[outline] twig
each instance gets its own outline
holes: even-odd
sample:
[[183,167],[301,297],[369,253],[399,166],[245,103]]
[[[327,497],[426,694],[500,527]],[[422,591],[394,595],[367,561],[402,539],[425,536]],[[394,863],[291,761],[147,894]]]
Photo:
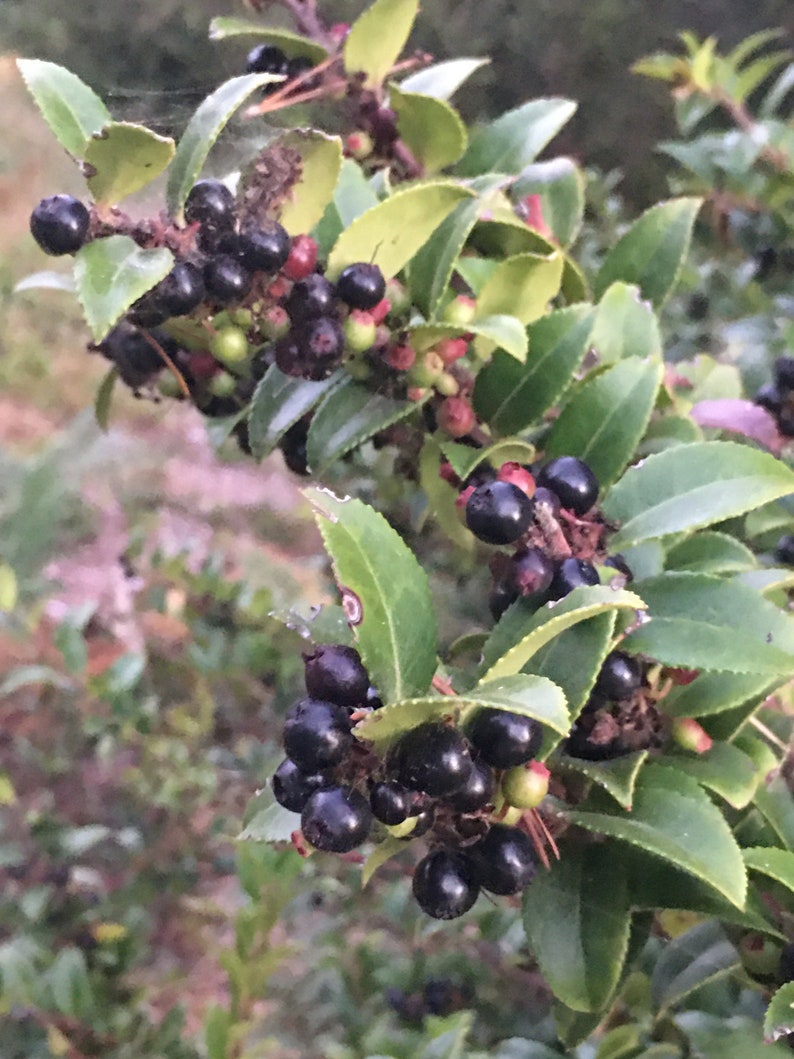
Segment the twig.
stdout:
[[173,361],[165,351],[161,345],[148,331],[144,330],[141,332],[148,344],[153,347],[158,354],[173,373],[177,379],[179,386],[185,397],[190,398],[191,396],[189,388],[183,376]]

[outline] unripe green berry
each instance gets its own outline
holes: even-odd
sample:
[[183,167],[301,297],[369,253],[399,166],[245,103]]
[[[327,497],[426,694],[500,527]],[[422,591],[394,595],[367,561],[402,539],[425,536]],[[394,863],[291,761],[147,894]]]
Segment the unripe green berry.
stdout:
[[350,376],[357,381],[365,381],[371,376],[372,370],[369,364],[364,360],[358,357],[352,357],[344,363],[345,369]]
[[237,327],[230,326],[217,331],[210,341],[209,348],[211,353],[218,361],[231,368],[238,368],[246,363],[249,353],[249,346],[246,334],[243,330]]
[[228,310],[228,315],[231,323],[247,331],[252,326],[253,320],[253,315],[251,310],[246,308],[240,308],[236,309]]
[[444,364],[440,357],[432,350],[425,353],[422,357],[418,358],[408,373],[408,380],[412,385],[422,387],[431,387],[444,371]]
[[273,306],[267,310],[260,322],[260,330],[263,336],[275,341],[283,337],[290,329],[291,324],[286,310],[280,306]]
[[181,396],[183,392],[178,379],[172,371],[168,370],[162,372],[157,381],[158,390],[164,397],[171,398],[177,398]]
[[442,317],[445,322],[459,326],[466,326],[475,318],[476,312],[476,302],[471,298],[464,295],[460,295],[447,304],[443,312]]
[[377,334],[377,325],[369,312],[361,310],[353,309],[344,321],[343,328],[347,350],[356,353],[362,353],[371,348],[375,342]]
[[387,281],[385,293],[385,298],[390,302],[390,313],[396,315],[405,312],[410,309],[410,298],[408,292],[403,284],[398,280],[393,278]]
[[704,753],[711,749],[713,741],[703,727],[693,718],[679,718],[674,719],[671,732],[673,740],[682,748],[700,754]]
[[752,932],[745,935],[739,943],[738,948],[744,969],[752,976],[764,979],[775,977],[780,961],[781,946],[778,942],[759,933]]
[[356,130],[348,135],[345,142],[345,150],[348,155],[358,161],[362,161],[368,158],[372,154],[374,147],[373,140],[366,131]]
[[531,761],[526,765],[517,766],[506,771],[502,780],[502,793],[505,800],[509,805],[523,809],[531,809],[537,807],[543,800],[548,792],[550,772],[541,762]]
[[219,371],[209,382],[207,387],[210,393],[218,397],[229,397],[235,392],[237,385],[237,379],[227,371]]
[[459,392],[460,387],[456,378],[448,372],[443,372],[438,378],[435,383],[435,388],[442,396],[449,397],[455,397]]

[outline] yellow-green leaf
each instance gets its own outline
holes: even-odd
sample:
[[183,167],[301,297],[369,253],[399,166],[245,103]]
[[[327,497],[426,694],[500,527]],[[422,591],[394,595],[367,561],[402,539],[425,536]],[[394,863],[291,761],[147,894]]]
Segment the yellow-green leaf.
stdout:
[[372,88],[379,86],[388,74],[401,52],[408,38],[419,8],[419,0],[376,0],[353,24],[346,38],[343,51],[345,70],[350,75],[365,74],[365,86]]
[[399,132],[402,139],[426,171],[435,172],[457,161],[465,151],[467,140],[466,129],[458,113],[447,103],[431,96],[405,91],[395,85],[389,85],[389,103],[397,115]]
[[293,235],[310,231],[321,218],[328,204],[332,201],[342,165],[342,145],[339,137],[331,136],[316,130],[295,129],[279,138],[279,143],[296,149],[301,156],[302,166],[301,178],[292,188],[278,220]]

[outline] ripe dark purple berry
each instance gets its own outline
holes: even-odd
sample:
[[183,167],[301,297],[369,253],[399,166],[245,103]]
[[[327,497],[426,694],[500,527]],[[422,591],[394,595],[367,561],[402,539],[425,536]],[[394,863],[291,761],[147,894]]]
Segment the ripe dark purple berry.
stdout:
[[494,621],[498,621],[502,615],[519,597],[519,593],[511,577],[501,577],[494,581],[489,592],[488,603],[489,609]]
[[385,296],[386,283],[380,268],[376,265],[361,262],[353,264],[344,269],[337,281],[337,295],[352,309],[366,310],[374,308]]
[[287,74],[287,58],[284,52],[276,46],[267,43],[263,43],[254,47],[248,54],[246,61],[246,72],[251,73],[258,73]]
[[[165,363],[155,347],[141,331],[125,322],[121,322],[113,328],[97,348],[106,358],[115,364],[123,381],[133,389],[137,389],[147,383],[154,375],[165,367]],[[175,352],[172,339],[163,333],[156,332],[151,337],[170,354]]]
[[[314,381],[318,381],[328,377],[340,364],[344,350],[344,333],[338,322],[330,317],[320,317],[295,330],[291,333],[298,351],[299,361],[303,369],[300,373],[303,377]],[[281,368],[278,358],[278,346],[277,345],[277,362]]]
[[301,829],[306,840],[316,849],[327,852],[344,853],[354,849],[366,840],[372,825],[372,812],[365,797],[354,789],[346,786],[329,786],[320,789],[310,796],[301,812]]
[[784,400],[784,395],[776,384],[772,383],[768,383],[761,386],[756,392],[753,399],[754,403],[767,410],[773,415],[777,415],[781,411]]
[[278,447],[281,452],[286,466],[292,473],[304,477],[309,475],[307,451],[308,423],[304,420],[300,420],[286,431],[279,443]]
[[220,181],[208,179],[199,181],[191,188],[184,205],[185,220],[189,223],[197,223],[216,229],[223,229],[232,227],[234,220],[234,196],[227,186]]
[[468,850],[475,867],[475,878],[482,888],[496,895],[506,896],[519,893],[527,887],[534,877],[537,866],[536,854],[530,838],[520,829],[500,824],[492,824],[487,834]]
[[787,565],[794,566],[794,535],[787,534],[780,537],[774,551],[774,560]]
[[264,227],[255,229],[249,228],[240,233],[237,239],[237,253],[243,265],[251,271],[276,272],[285,264],[290,252],[290,238],[286,230],[274,221]]
[[472,760],[466,740],[459,731],[440,722],[427,722],[406,733],[392,751],[391,762],[397,780],[406,787],[435,796],[443,796],[451,793],[466,783],[472,769]]
[[575,589],[579,587],[596,585],[601,582],[596,568],[590,562],[571,557],[562,561],[556,568],[549,590],[549,597],[554,600],[561,599]]
[[481,540],[490,544],[509,544],[519,539],[527,530],[532,518],[532,502],[522,490],[511,483],[496,480],[477,487],[469,498],[466,507],[466,522],[469,529]]
[[462,813],[470,813],[475,812],[491,802],[495,792],[495,780],[492,769],[483,761],[475,759],[469,778],[463,786],[447,797],[446,801],[454,809]]
[[168,318],[186,315],[199,305],[203,299],[205,291],[201,268],[191,262],[184,261],[176,265],[171,271],[154,289],[151,293],[156,305],[161,308]]
[[642,665],[636,658],[623,652],[616,651],[608,655],[599,672],[593,691],[595,695],[610,701],[619,701],[630,698],[642,683]]
[[783,947],[780,954],[779,965],[779,979],[781,983],[794,981],[794,943],[789,943]]
[[474,867],[470,859],[463,853],[441,850],[437,850],[424,857],[417,865],[414,872],[412,888],[414,896],[421,909],[433,918],[447,920],[458,918],[473,906],[479,894],[479,888],[474,876]]
[[238,259],[228,254],[223,254],[212,258],[205,264],[203,276],[207,294],[211,300],[224,305],[229,305],[241,302],[249,292],[252,284],[252,277],[250,273]]
[[283,737],[285,752],[306,773],[327,768],[340,762],[346,755],[352,744],[353,737],[350,730],[349,714],[344,708],[332,703],[312,698],[298,700],[290,709],[285,720]]
[[30,219],[30,231],[40,248],[48,255],[57,256],[74,253],[84,245],[89,230],[90,216],[88,210],[82,202],[70,195],[60,194],[45,198],[39,202],[32,212]]
[[390,781],[375,783],[370,790],[370,804],[374,817],[386,825],[394,826],[403,823],[409,816],[415,794],[396,782]]
[[550,586],[554,571],[553,563],[540,548],[534,547],[517,552],[512,559],[512,579],[519,593],[525,597],[538,597],[544,594]]
[[284,807],[293,812],[301,812],[309,797],[321,787],[330,784],[328,773],[320,772],[305,773],[291,758],[285,758],[280,764],[273,775],[272,782],[273,793],[277,802]]
[[535,757],[541,746],[543,737],[541,725],[533,718],[503,710],[484,708],[476,713],[467,727],[468,738],[486,763],[500,770],[523,764]]
[[303,279],[295,282],[290,293],[285,302],[284,306],[291,320],[299,324],[305,321],[329,315],[333,309],[334,301],[334,294],[333,287],[325,277],[318,273],[312,273]]
[[354,648],[343,645],[320,645],[311,654],[304,656],[306,689],[313,698],[322,699],[343,706],[351,708],[365,704],[369,686],[369,677],[358,652]]
[[786,392],[794,390],[794,356],[789,355],[785,355],[780,357],[775,361],[774,368],[775,381],[780,389]]
[[537,484],[552,491],[558,496],[563,507],[578,515],[583,515],[592,507],[598,497],[599,485],[598,480],[588,465],[578,458],[570,456],[563,456],[552,460],[544,466],[537,477]]

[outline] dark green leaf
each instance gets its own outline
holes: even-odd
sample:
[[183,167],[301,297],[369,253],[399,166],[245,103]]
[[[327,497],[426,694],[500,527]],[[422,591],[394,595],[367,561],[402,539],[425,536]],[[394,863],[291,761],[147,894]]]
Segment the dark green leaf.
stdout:
[[377,264],[387,278],[397,275],[461,200],[474,194],[467,189],[451,182],[436,181],[424,183],[400,190],[356,218],[340,235],[329,256],[327,272],[330,279],[335,279],[344,268],[356,262],[367,261]]
[[752,800],[761,778],[752,759],[732,744],[723,742],[714,742],[711,748],[702,754],[692,755],[677,755],[670,761],[677,769],[693,777],[704,787],[715,792],[732,806],[737,809],[745,808]]
[[90,137],[101,130],[112,118],[101,99],[82,81],[74,74],[64,68],[53,63],[35,59],[18,59],[17,64],[24,81],[42,115],[62,147],[76,158],[82,158],[86,144]]
[[321,398],[341,382],[343,377],[341,372],[319,382],[292,378],[283,374],[274,364],[268,370],[255,391],[251,406],[248,428],[250,445],[255,458],[262,459],[274,449],[285,432],[317,404]]
[[345,40],[343,51],[345,70],[350,75],[365,73],[365,87],[375,88],[383,82],[399,56],[408,38],[419,7],[419,0],[376,0],[354,22]]
[[585,381],[566,405],[555,422],[545,447],[547,456],[574,455],[585,461],[592,468],[603,490],[607,488],[625,468],[632,458],[649,421],[663,377],[663,365],[658,362],[629,358]]
[[779,837],[788,850],[794,851],[794,800],[784,777],[779,774],[760,786],[756,793],[754,801],[756,806],[769,825]]
[[526,363],[522,366],[513,357],[497,352],[489,363],[477,375],[474,393],[474,406],[479,416],[503,434],[512,434],[525,429],[558,400],[571,380],[588,347],[594,316],[592,309],[585,306],[574,306],[569,308],[555,311],[536,321],[529,329],[529,348]]
[[182,208],[190,190],[198,178],[209,153],[224,128],[234,113],[256,89],[270,83],[282,80],[281,75],[263,74],[247,74],[232,78],[224,83],[202,102],[191,118],[180,140],[170,169],[166,193],[167,206],[172,216],[180,220]]
[[337,460],[384,428],[409,416],[419,408],[419,402],[394,399],[377,393],[351,379],[332,389],[323,399],[312,420],[308,435],[307,452],[309,465],[315,475],[321,475]]
[[173,256],[166,248],[142,249],[128,236],[116,235],[91,242],[80,249],[75,256],[74,271],[78,298],[82,306],[87,322],[96,341],[101,341],[132,304],[164,277],[172,268]]
[[583,621],[560,633],[533,655],[522,671],[545,676],[563,689],[572,718],[578,715],[587,698],[611,644],[617,612],[612,610]]
[[118,375],[118,368],[114,365],[106,374],[97,392],[94,404],[95,419],[100,428],[104,431],[108,430],[111,402],[114,388]]
[[632,811],[608,813],[584,810],[569,810],[564,814],[569,821],[594,832],[609,835],[639,847],[694,875],[738,908],[743,909],[746,896],[746,875],[740,851],[723,816],[695,781],[668,767],[651,763],[644,767],[637,781]]
[[408,332],[412,346],[419,352],[428,349],[442,339],[448,337],[457,337],[464,334],[471,334],[484,341],[489,349],[495,347],[503,349],[516,359],[523,362],[527,351],[527,338],[525,328],[515,317],[503,314],[477,318],[465,327],[442,323],[420,324]]
[[694,222],[703,200],[699,198],[680,198],[658,204],[648,210],[638,219],[609,252],[595,280],[595,293],[599,298],[612,283],[620,281],[639,286],[644,297],[648,299],[658,308],[664,303],[677,282],[688,252]]
[[637,779],[648,755],[646,751],[637,751],[617,758],[601,762],[592,762],[562,754],[554,761],[564,770],[585,776],[609,793],[622,808],[628,811],[632,810],[634,791]]
[[771,1043],[764,1044],[759,1019],[736,1016],[726,1019],[722,1014],[718,1017],[695,1011],[688,1011],[676,1016],[675,1023],[686,1035],[690,1059],[722,1059],[726,1057],[733,1059],[787,1059],[791,1051],[785,1044]]
[[436,665],[437,629],[427,578],[411,551],[380,514],[357,500],[339,499],[326,490],[312,489],[306,493],[315,508],[318,525],[332,562],[337,583],[365,665],[384,702],[391,702],[426,693]]
[[306,57],[316,64],[324,60],[328,53],[324,47],[315,41],[283,29],[268,27],[256,22],[241,18],[220,16],[212,19],[209,28],[209,39],[217,41],[242,35],[254,37],[258,42],[274,44],[282,50],[289,57]]
[[667,569],[718,574],[731,573],[755,569],[757,561],[752,551],[735,538],[725,533],[713,531],[704,531],[675,545],[668,551],[665,564]]
[[605,293],[599,303],[592,335],[591,342],[602,363],[612,363],[628,357],[657,357],[661,355],[663,347],[658,321],[651,305],[641,299],[638,287],[615,282]]
[[205,1041],[208,1059],[227,1059],[228,1055],[229,1034],[231,1027],[231,1013],[218,1005],[213,1005],[209,1010],[205,1018]]
[[483,58],[459,58],[433,64],[411,75],[403,80],[400,86],[402,90],[422,94],[443,100],[449,99],[466,80],[481,67],[488,64],[491,60]]
[[787,982],[776,991],[769,1004],[764,1021],[764,1039],[767,1044],[773,1042],[794,1032],[794,982]]
[[95,1006],[95,1000],[88,973],[85,957],[81,950],[69,945],[59,951],[45,977],[57,1011],[70,1018],[81,1020],[90,1015]]
[[456,262],[478,217],[482,204],[479,197],[459,203],[433,233],[425,244],[418,252],[411,263],[410,284],[413,300],[427,318],[433,318],[449,286]]
[[642,590],[651,620],[629,634],[623,644],[627,649],[646,654],[670,666],[773,676],[788,676],[794,667],[794,620],[755,592],[737,583],[702,574],[670,572],[643,582]]
[[416,158],[427,172],[435,172],[457,161],[464,152],[467,142],[466,129],[458,113],[447,103],[431,96],[406,91],[395,85],[391,85],[389,91],[390,105],[397,115],[400,136]]
[[631,920],[625,871],[611,846],[567,846],[561,859],[552,863],[550,871],[540,872],[524,895],[523,918],[529,944],[544,977],[557,997],[574,1010],[599,1011],[605,1007],[618,984],[627,950]]
[[794,853],[788,850],[762,847],[756,847],[743,850],[743,855],[746,865],[749,869],[774,880],[794,893]]
[[697,925],[675,938],[666,946],[652,972],[651,981],[652,996],[655,1007],[664,1010],[679,1003],[695,990],[708,983],[732,973],[738,968],[741,959],[718,922],[711,921]]
[[472,137],[470,145],[459,167],[463,176],[473,176],[481,173],[494,172],[518,174],[531,163],[575,113],[577,105],[569,100],[558,98],[534,100],[508,112],[476,131]]
[[173,139],[159,135],[144,126],[125,122],[112,122],[90,137],[84,152],[84,171],[91,194],[98,203],[114,204],[146,186],[166,169],[174,156],[175,146]]
[[745,513],[762,504],[794,491],[794,474],[783,464],[770,455],[733,442],[703,442],[679,446],[650,457],[630,469],[610,491],[602,506],[607,518],[620,522],[622,526],[611,544],[616,549],[645,540],[703,527]]
[[779,680],[754,673],[745,675],[728,672],[704,672],[689,684],[673,688],[664,701],[665,713],[673,717],[702,717],[727,711],[741,705],[749,700],[764,696],[773,690]]

